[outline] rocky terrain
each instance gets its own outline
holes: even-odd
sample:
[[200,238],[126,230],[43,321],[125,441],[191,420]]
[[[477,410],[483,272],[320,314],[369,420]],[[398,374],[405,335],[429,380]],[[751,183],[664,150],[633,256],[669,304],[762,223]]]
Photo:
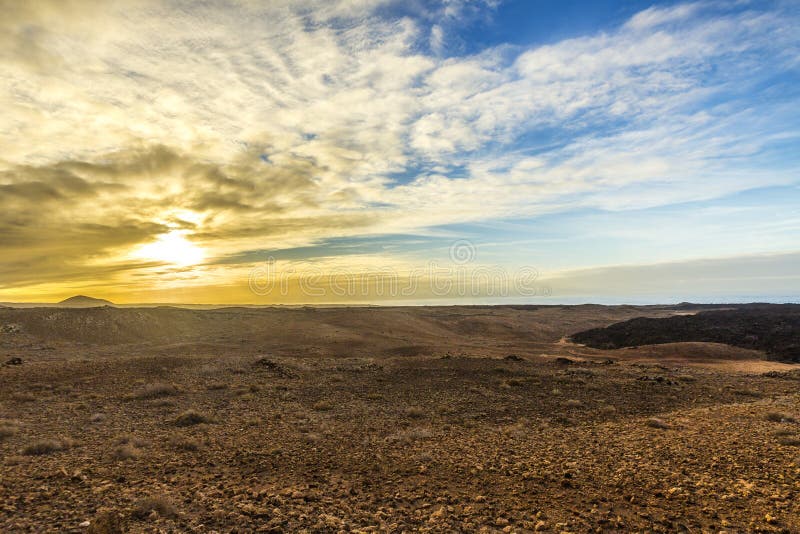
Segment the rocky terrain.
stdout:
[[716,342],[744,348],[762,350],[773,359],[800,363],[800,305],[740,305],[728,310],[705,311],[696,314],[654,318],[642,317],[574,334],[571,339],[592,347],[610,349],[643,345],[682,342]]
[[800,367],[768,360],[763,352],[707,342],[678,343],[613,350],[590,348],[567,341],[574,333],[642,316],[669,317],[687,310],[668,307],[513,307],[282,309],[0,309],[0,382],[0,531],[5,532],[756,532],[800,532]]

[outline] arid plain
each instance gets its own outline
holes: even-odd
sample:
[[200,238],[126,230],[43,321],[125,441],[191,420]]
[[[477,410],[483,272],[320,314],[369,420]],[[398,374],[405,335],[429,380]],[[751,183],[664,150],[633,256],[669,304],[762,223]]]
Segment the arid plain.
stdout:
[[571,334],[639,317],[669,317],[701,310],[686,306],[521,306],[179,309],[165,308],[0,309],[0,462],[0,532],[728,532],[800,532],[800,366],[771,360],[761,351],[715,343],[689,342],[600,350],[571,342]]

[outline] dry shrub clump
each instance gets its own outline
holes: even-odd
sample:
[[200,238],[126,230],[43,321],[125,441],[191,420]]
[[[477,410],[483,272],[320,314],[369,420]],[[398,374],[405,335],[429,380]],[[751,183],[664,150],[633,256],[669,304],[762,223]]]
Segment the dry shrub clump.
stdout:
[[146,497],[136,502],[132,512],[132,516],[137,519],[146,519],[154,512],[159,516],[165,518],[175,518],[178,514],[176,508],[166,496],[161,495]]
[[797,421],[792,417],[784,413],[776,412],[768,412],[765,417],[766,420],[772,422],[779,422],[777,423],[787,422],[792,423]]
[[141,456],[141,451],[132,445],[130,444],[118,445],[113,451],[112,455],[115,460],[126,460],[135,459]]
[[329,401],[322,400],[315,403],[312,407],[315,411],[329,411],[333,409],[334,408],[333,404]]
[[422,408],[416,407],[411,407],[406,410],[406,416],[412,419],[421,419],[425,417],[426,413]]
[[37,401],[38,397],[35,394],[27,392],[16,392],[11,395],[11,399],[17,402],[24,402],[24,403]]
[[123,532],[120,517],[117,513],[110,511],[105,511],[97,514],[97,515],[91,522],[89,526],[86,530],[87,534],[122,534]]
[[194,438],[182,436],[170,436],[167,442],[170,447],[176,450],[193,452],[191,451],[198,451],[201,447],[201,443]]
[[416,441],[430,439],[433,435],[432,431],[427,428],[414,428],[395,433],[386,437],[385,440],[388,443],[410,444]]
[[115,447],[112,451],[112,457],[116,460],[129,460],[139,458],[142,454],[141,449],[147,446],[147,442],[133,436],[126,434],[116,437],[113,443]]
[[123,434],[114,438],[114,445],[119,446],[126,445],[130,445],[137,448],[145,448],[148,444],[147,442],[129,434]]
[[28,445],[22,450],[22,454],[31,456],[44,455],[50,454],[56,452],[62,451],[74,446],[74,442],[68,438],[62,438],[58,439],[46,439],[37,441]]
[[181,427],[190,426],[212,422],[211,418],[201,413],[191,409],[189,409],[180,414],[175,421],[175,425]]
[[669,429],[670,425],[665,421],[661,419],[653,417],[648,419],[645,424],[651,428],[662,429]]
[[19,429],[19,427],[17,423],[10,421],[0,420],[0,443],[6,439],[11,437],[17,433]]
[[599,412],[604,415],[611,415],[617,412],[616,406],[608,404],[604,404],[599,408]]
[[144,386],[134,393],[134,398],[141,399],[154,399],[177,395],[178,391],[174,385],[165,383],[152,383]]

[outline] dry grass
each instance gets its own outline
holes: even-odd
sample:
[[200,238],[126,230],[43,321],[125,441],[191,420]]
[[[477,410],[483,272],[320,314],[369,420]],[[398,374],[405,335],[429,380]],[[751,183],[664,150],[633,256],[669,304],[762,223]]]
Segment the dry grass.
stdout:
[[605,415],[610,415],[615,414],[617,410],[615,406],[607,404],[603,404],[599,409],[599,413]]
[[427,428],[414,428],[395,433],[386,437],[385,440],[388,443],[392,443],[409,444],[414,442],[431,438],[433,434],[431,430]]
[[200,450],[201,446],[201,442],[191,437],[179,436],[170,436],[167,441],[168,445],[173,449],[181,451],[187,451],[191,452]]
[[75,445],[74,442],[67,438],[61,438],[59,439],[48,439],[40,440],[30,444],[23,448],[22,453],[23,455],[32,456],[45,455],[65,450]]
[[165,383],[152,383],[144,386],[138,390],[132,396],[137,399],[154,399],[177,395],[178,391],[174,385]]
[[13,436],[18,432],[19,428],[18,424],[14,422],[8,421],[0,421],[0,442],[1,442]]
[[733,392],[734,394],[749,397],[756,398],[760,398],[764,396],[762,392],[755,390],[747,388],[740,388],[738,389],[734,389]]
[[143,448],[148,446],[148,443],[146,441],[136,437],[129,434],[123,434],[114,438],[113,444],[116,446],[130,445],[136,448]]
[[329,411],[333,409],[334,405],[329,401],[322,400],[315,403],[312,407],[315,411]]
[[100,512],[91,522],[89,526],[86,530],[87,534],[122,534],[123,530],[122,529],[120,518],[115,512],[109,511]]
[[172,518],[177,517],[178,513],[175,507],[167,497],[162,495],[150,496],[142,499],[135,503],[132,513],[132,516],[137,519],[146,519],[154,512],[159,516],[165,518]]
[[17,392],[11,395],[11,400],[18,402],[24,402],[24,403],[37,401],[38,397],[32,393],[24,392]]
[[665,421],[661,419],[653,417],[646,420],[645,424],[649,427],[659,429],[667,429],[671,428],[669,424]]
[[765,415],[765,420],[772,422],[776,422],[780,423],[784,422],[788,422],[792,423],[797,421],[792,417],[784,413],[778,412],[770,412]]
[[116,460],[129,460],[139,458],[141,455],[141,451],[132,445],[130,444],[125,444],[119,446],[114,449],[112,453],[112,457]]
[[412,419],[421,419],[425,417],[426,413],[422,408],[416,407],[410,407],[405,411],[406,416]]
[[211,423],[212,419],[204,414],[191,409],[190,409],[183,412],[176,418],[175,423],[176,426],[183,427],[207,423]]

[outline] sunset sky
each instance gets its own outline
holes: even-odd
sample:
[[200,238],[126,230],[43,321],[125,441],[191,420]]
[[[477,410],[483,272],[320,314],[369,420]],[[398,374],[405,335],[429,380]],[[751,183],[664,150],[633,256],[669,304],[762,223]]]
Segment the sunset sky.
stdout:
[[[495,0],[293,0],[165,1],[147,0],[0,0],[0,301],[55,301],[80,293],[119,302],[264,303],[409,301],[422,303],[440,296],[424,288],[434,269],[443,277],[475,277],[475,271],[536,279],[535,293],[508,292],[514,302],[628,302],[753,299],[798,300],[800,283],[800,3],[793,1],[652,2]],[[341,295],[323,287],[336,276],[371,277],[374,273],[392,273],[400,280],[417,277],[422,288],[399,295],[377,295],[372,289]],[[260,290],[272,275],[287,279],[285,289]],[[486,296],[479,291],[445,296],[470,303]],[[303,288],[302,276],[313,276],[313,292]]]

